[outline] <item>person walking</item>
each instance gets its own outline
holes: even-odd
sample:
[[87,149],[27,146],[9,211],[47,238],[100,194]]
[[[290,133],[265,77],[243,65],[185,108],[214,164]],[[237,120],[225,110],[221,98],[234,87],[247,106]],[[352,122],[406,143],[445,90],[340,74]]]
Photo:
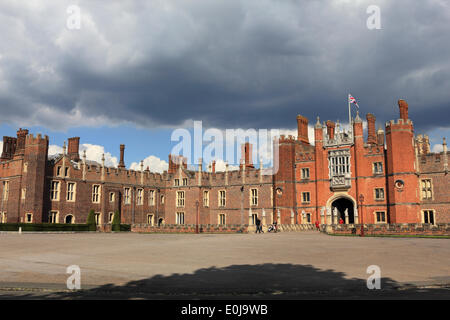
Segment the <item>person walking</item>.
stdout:
[[254,233],[261,233],[261,222],[257,217],[255,222],[256,224],[256,232]]
[[320,231],[320,226],[318,221],[316,221],[315,224],[317,230]]

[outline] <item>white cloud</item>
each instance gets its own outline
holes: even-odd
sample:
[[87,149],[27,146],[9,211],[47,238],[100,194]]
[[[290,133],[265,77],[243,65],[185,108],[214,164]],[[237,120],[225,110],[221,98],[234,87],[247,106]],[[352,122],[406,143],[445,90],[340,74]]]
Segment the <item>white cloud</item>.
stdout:
[[[144,170],[148,167],[151,172],[163,173],[164,171],[168,170],[168,164],[166,161],[162,160],[159,158],[152,155],[150,156],[149,156],[143,160]],[[131,170],[141,171],[140,163],[134,162],[133,162],[130,167]]]
[[51,156],[59,154],[61,154],[63,151],[62,147],[55,145],[49,145],[48,151],[48,155]]
[[[82,157],[85,150],[86,150],[86,159],[91,161],[95,161],[100,164],[102,163],[102,159],[103,153],[105,158],[105,166],[110,167],[117,167],[118,161],[117,157],[113,157],[110,152],[105,152],[105,148],[103,146],[90,144],[81,144],[79,151],[80,157]],[[49,145],[49,150],[48,152],[49,156],[63,153],[63,147],[56,145]]]
[[105,148],[104,147],[99,145],[85,144],[81,144],[80,147],[80,156],[82,156],[85,149],[86,151],[86,156],[87,160],[90,160],[95,161],[101,164],[102,162],[102,156],[104,153],[105,161],[105,166],[112,167],[117,167],[118,163],[118,161],[117,157],[113,157],[110,152],[105,152]]
[[[216,160],[216,164],[215,169],[216,172],[224,172],[226,169],[226,162],[224,160],[220,159],[218,160]],[[239,166],[229,165],[228,168],[229,171],[239,170]]]
[[441,144],[435,144],[434,146],[433,144],[432,151],[432,152],[437,153],[443,152],[443,145]]

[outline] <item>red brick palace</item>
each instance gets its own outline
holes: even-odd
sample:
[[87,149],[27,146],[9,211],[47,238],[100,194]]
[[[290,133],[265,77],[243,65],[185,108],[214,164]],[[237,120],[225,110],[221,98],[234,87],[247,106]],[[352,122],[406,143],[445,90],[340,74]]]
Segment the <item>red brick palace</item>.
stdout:
[[358,115],[352,121],[352,128],[345,130],[331,120],[321,124],[318,118],[314,128],[314,145],[309,143],[307,118],[297,116],[298,138],[281,136],[279,142],[279,171],[274,175],[266,175],[252,164],[250,144],[243,145],[243,160],[239,169],[216,172],[214,162],[206,172],[200,163],[197,170],[188,170],[185,158],[169,156],[169,170],[161,174],[142,168],[137,171],[127,170],[124,163],[124,145],[120,145],[120,161],[117,168],[87,160],[85,155],[79,155],[79,137],[70,138],[63,154],[48,157],[49,138],[45,136],[29,134],[27,130],[19,130],[16,137],[3,137],[3,150],[0,164],[1,222],[49,223],[85,223],[89,210],[94,210],[98,224],[110,224],[114,212],[119,211],[124,224],[195,224],[198,213],[201,224],[220,225],[238,225],[253,224],[258,216],[265,225],[276,221],[282,224],[312,224],[318,221],[322,224],[344,224],[409,223],[424,223],[433,224],[450,222],[450,203],[447,147],[444,139],[442,153],[431,153],[427,136],[415,135],[412,121],[408,117],[408,103],[399,99],[400,119],[387,122],[384,129],[376,130],[374,114],[367,114],[367,138],[363,137],[363,122]]

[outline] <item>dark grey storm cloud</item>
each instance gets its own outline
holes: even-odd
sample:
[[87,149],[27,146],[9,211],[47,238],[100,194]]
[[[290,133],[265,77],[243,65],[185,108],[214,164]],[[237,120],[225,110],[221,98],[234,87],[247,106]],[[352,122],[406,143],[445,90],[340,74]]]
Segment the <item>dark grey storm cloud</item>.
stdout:
[[[409,102],[411,116],[419,128],[449,127],[450,103],[450,2],[443,0],[350,1],[344,0],[301,1],[287,0],[237,0],[56,1],[2,1],[0,5],[0,102],[2,121],[56,127],[126,123],[149,127],[178,126],[189,120],[203,120],[208,125],[220,127],[295,127],[295,116],[300,113],[315,121],[315,117],[346,120],[347,93],[358,98],[362,113],[374,112],[380,121],[398,118],[396,99],[403,98]],[[81,30],[66,29],[67,6],[77,4],[81,10]],[[381,10],[381,30],[369,30],[366,25],[368,5],[378,5]]]

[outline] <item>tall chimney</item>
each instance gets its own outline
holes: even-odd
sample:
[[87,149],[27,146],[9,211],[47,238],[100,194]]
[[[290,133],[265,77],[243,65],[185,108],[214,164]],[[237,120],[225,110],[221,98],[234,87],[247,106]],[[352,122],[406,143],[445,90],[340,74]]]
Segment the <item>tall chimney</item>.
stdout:
[[375,144],[377,143],[377,139],[375,130],[375,126],[376,118],[373,114],[369,113],[366,116],[367,122],[368,134],[367,143],[370,144]]
[[334,139],[335,127],[335,123],[332,121],[328,120],[326,123],[327,129],[327,133],[329,137],[329,139]]
[[242,171],[242,166],[244,166],[247,168],[254,168],[252,161],[252,144],[251,144],[248,142],[244,143],[246,144],[242,144],[241,149],[241,169]]
[[80,138],[78,137],[73,137],[68,139],[68,155],[70,159],[77,162],[80,160],[79,153],[79,144]]
[[400,111],[400,118],[404,120],[405,122],[408,118],[408,104],[405,100],[401,99],[399,101],[398,99],[398,104]]
[[125,146],[126,145],[122,144],[120,146],[120,161],[118,165],[118,168],[125,168],[124,158],[124,154]]
[[305,143],[309,144],[308,131],[308,120],[306,117],[299,115],[297,117],[298,135],[297,140]]
[[24,129],[20,128],[17,132],[17,141],[16,145],[15,154],[19,155],[23,155],[25,150],[25,146],[26,136],[27,136],[29,131],[26,129]]

